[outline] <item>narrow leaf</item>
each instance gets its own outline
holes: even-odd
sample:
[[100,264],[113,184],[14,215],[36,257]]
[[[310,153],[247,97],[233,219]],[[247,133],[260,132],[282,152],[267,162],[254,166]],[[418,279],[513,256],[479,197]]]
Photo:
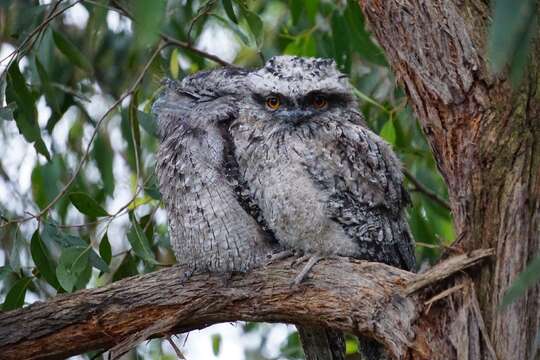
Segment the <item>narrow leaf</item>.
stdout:
[[526,268],[521,272],[513,282],[509,289],[505,293],[501,303],[501,307],[505,307],[512,303],[527,292],[528,289],[540,281],[540,253],[532,262],[528,264]]
[[107,135],[103,133],[99,133],[95,140],[94,145],[92,152],[96,161],[96,164],[101,175],[102,180],[105,193],[109,195],[113,195],[115,185],[113,169],[113,159],[114,153]]
[[47,102],[56,113],[60,112],[58,101],[55,92],[50,83],[49,77],[44,67],[41,63],[37,57],[35,57],[35,63],[37,71],[40,81],[42,90],[44,95]]
[[26,292],[27,288],[31,282],[32,278],[28,277],[23,277],[17,281],[9,291],[6,296],[5,300],[2,306],[2,310],[6,311],[15,309],[19,308],[23,306]]
[[396,133],[394,125],[392,120],[390,118],[385,124],[381,130],[380,135],[381,137],[389,143],[393,145],[396,143]]
[[62,167],[61,160],[57,155],[51,161],[43,165],[38,165],[34,167],[31,174],[32,194],[35,201],[41,209],[47,206],[59,192],[59,186],[58,181],[62,172]]
[[37,152],[40,153],[50,160],[50,154],[41,137],[41,132],[37,120],[37,113],[35,105],[35,100],[29,90],[26,86],[26,82],[19,69],[18,65],[15,61],[8,70],[7,76],[6,99],[8,103],[15,102],[17,107],[14,112],[16,124],[19,131],[28,142],[34,142],[34,146]]
[[235,14],[233,6],[231,0],[223,0],[223,6],[227,15],[228,18],[235,23],[238,23],[238,20]]
[[262,43],[263,31],[263,23],[260,17],[255,13],[251,11],[246,8],[242,8],[242,13],[247,22],[250,29],[254,37],[256,43],[259,47]]
[[109,216],[109,214],[93,199],[85,193],[79,192],[74,192],[69,194],[69,198],[72,203],[78,210],[84,214],[94,217]]
[[14,272],[10,265],[3,265],[5,266],[0,266],[0,281],[1,281],[9,275],[14,273]]
[[0,119],[8,121],[10,121],[14,120],[14,111],[16,108],[16,104],[13,102],[4,107],[0,107]]
[[166,0],[156,0],[152,1],[144,0],[136,0],[134,3],[135,31],[136,35],[134,36],[136,47],[141,48],[151,46],[159,39],[159,32],[165,12],[166,4]]
[[242,31],[240,29],[237,25],[220,16],[216,14],[209,14],[216,19],[234,33],[244,44],[244,45],[249,46],[249,39],[247,35]]
[[33,235],[31,239],[31,246],[30,246],[32,258],[39,272],[48,283],[58,290],[62,289],[56,277],[55,270],[55,264],[54,264],[47,248],[43,242],[39,234],[39,230],[36,230]]
[[46,221],[43,225],[43,230],[41,235],[43,240],[50,243],[55,243],[65,248],[74,246],[83,247],[89,246],[84,240],[77,236],[71,235],[64,232],[59,228],[55,222],[51,221]]
[[222,339],[220,334],[213,334],[211,338],[212,342],[212,349],[214,356],[218,356],[220,352],[221,345]]
[[169,68],[171,75],[173,79],[178,79],[179,73],[179,66],[178,53],[178,49],[176,48],[171,51],[171,52],[169,64]]
[[289,6],[291,14],[292,22],[293,26],[298,24],[299,20],[300,20],[300,16],[304,7],[304,2],[300,0],[289,0]]
[[349,73],[351,65],[351,54],[349,34],[350,30],[348,29],[347,25],[343,16],[336,11],[335,11],[331,21],[332,31],[332,37],[334,45],[334,56],[336,61],[339,66],[344,72]]
[[92,66],[87,57],[68,39],[63,35],[57,31],[53,31],[53,38],[55,43],[57,47],[68,59],[72,63],[78,67],[88,72],[92,72]]
[[113,276],[113,282],[121,279],[127,277],[132,276],[138,274],[137,265],[137,261],[129,252],[124,258],[117,270]]
[[135,253],[142,259],[148,262],[153,264],[157,264],[153,254],[150,248],[149,242],[143,230],[140,226],[136,220],[134,215],[130,212],[129,216],[132,224],[131,228],[127,235],[129,241]]
[[7,76],[6,99],[8,103],[15,102],[17,107],[14,112],[16,124],[20,132],[28,142],[35,142],[35,146],[37,151],[45,156],[50,160],[50,155],[41,137],[41,133],[37,121],[37,113],[35,105],[35,100],[29,90],[26,86],[26,82],[19,69],[18,65],[15,61],[8,70]]
[[105,262],[106,264],[110,265],[112,258],[112,251],[110,242],[109,242],[107,234],[105,234],[101,240],[100,242],[99,249],[99,253],[101,257]]
[[86,269],[89,266],[88,257],[90,247],[78,247],[71,247],[63,249],[56,271],[57,278],[60,284],[67,292],[72,292],[79,277]]
[[130,137],[132,141],[133,147],[133,159],[135,160],[136,170],[140,167],[141,159],[141,145],[139,123],[138,116],[139,110],[137,110],[138,105],[137,100],[137,94],[135,94],[132,99],[129,106],[129,113]]
[[516,2],[512,0],[498,0],[494,2],[494,19],[490,29],[488,45],[488,53],[494,73],[499,73],[508,64],[512,64],[515,59],[516,54],[520,52],[528,53],[528,50],[523,51],[519,48],[528,49],[536,27],[537,17],[537,5],[535,0],[525,0]]
[[148,113],[138,110],[137,111],[137,115],[139,122],[142,127],[146,132],[154,137],[158,138],[158,132],[157,121],[153,115],[153,114]]
[[99,270],[103,272],[110,272],[110,270],[108,264],[92,249],[90,249],[89,254],[89,260],[92,266]]

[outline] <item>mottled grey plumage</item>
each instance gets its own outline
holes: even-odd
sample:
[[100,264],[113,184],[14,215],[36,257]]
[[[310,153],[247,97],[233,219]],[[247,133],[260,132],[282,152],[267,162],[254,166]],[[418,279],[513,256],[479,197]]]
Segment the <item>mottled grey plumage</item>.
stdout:
[[251,205],[239,187],[239,180],[235,173],[234,165],[228,161],[232,154],[231,144],[224,137],[229,121],[237,115],[235,88],[246,73],[242,70],[225,69],[208,72],[202,72],[183,80],[181,84],[167,80],[162,96],[154,103],[153,111],[158,118],[161,142],[156,169],[160,188],[168,215],[171,243],[178,262],[189,265],[192,272],[210,272],[228,273],[234,271],[244,271],[260,263],[271,250],[271,237],[257,222],[247,208]]
[[[168,211],[172,244],[179,262],[187,263],[197,270],[222,272],[246,270],[258,264],[272,249],[272,239],[284,247],[322,256],[339,255],[382,262],[409,270],[415,267],[414,251],[405,216],[405,208],[408,202],[399,161],[385,142],[365,127],[347,78],[338,71],[333,60],[281,56],[270,59],[263,68],[251,71],[224,69],[201,73],[185,79],[181,84],[169,82],[164,93],[153,107],[158,117],[162,140],[157,169],[161,191]],[[304,339],[319,352],[320,357],[307,350],[311,359],[339,359],[320,347],[323,341],[313,341],[314,331],[303,329]],[[321,334],[338,348],[344,344],[334,332],[321,330]],[[278,98],[279,106],[273,109],[265,102],[270,98]]]

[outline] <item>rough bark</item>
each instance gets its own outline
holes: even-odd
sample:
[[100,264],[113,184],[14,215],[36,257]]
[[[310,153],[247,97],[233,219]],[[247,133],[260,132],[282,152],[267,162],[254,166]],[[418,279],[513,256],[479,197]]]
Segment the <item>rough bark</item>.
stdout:
[[[496,248],[496,260],[474,278],[475,290],[478,294],[482,315],[486,321],[489,335],[499,359],[530,359],[537,354],[538,346],[535,342],[540,323],[540,286],[532,287],[528,293],[502,312],[499,307],[504,292],[529,261],[539,254],[540,244],[540,93],[539,89],[540,47],[538,38],[533,45],[530,65],[526,72],[526,78],[519,89],[513,90],[506,76],[495,77],[490,75],[486,58],[487,29],[490,23],[489,2],[478,0],[461,1],[457,0],[439,1],[407,0],[396,1],[360,0],[360,4],[376,37],[383,48],[398,79],[402,82],[435,155],[440,170],[448,185],[451,206],[457,232],[459,236],[456,245],[467,251],[484,247]],[[467,358],[480,360],[487,350],[482,347],[477,354],[471,352]]]
[[[479,250],[474,252],[449,258],[423,274],[414,274],[382,264],[342,259],[321,261],[315,266],[306,282],[297,287],[290,286],[299,269],[292,266],[293,259],[283,260],[245,274],[238,274],[227,280],[222,277],[209,275],[194,276],[182,285],[178,280],[185,269],[175,267],[119,281],[102,288],[80,291],[74,294],[60,295],[46,302],[39,302],[22,309],[0,313],[0,353],[2,359],[30,359],[61,358],[91,350],[106,349],[114,346],[113,352],[116,356],[134,344],[154,335],[183,332],[208,326],[214,323],[239,320],[296,323],[305,325],[329,327],[376,339],[384,344],[395,357],[402,358],[431,359],[447,359],[446,354],[441,353],[441,343],[445,346],[453,341],[462,342],[467,340],[467,332],[482,335],[482,320],[465,322],[462,318],[474,317],[474,300],[468,278],[461,270],[478,264],[483,259],[493,254],[492,250]],[[447,313],[445,332],[435,333],[431,329],[439,329],[437,313]]]

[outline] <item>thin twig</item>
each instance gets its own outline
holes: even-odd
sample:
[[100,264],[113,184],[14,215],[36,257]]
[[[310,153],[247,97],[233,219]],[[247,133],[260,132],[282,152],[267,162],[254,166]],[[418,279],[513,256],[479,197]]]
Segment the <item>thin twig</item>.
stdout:
[[465,285],[463,284],[459,284],[457,285],[447,289],[436,295],[424,303],[425,306],[427,306],[425,310],[426,315],[430,311],[432,304],[446,297],[459,290],[463,289]]
[[190,51],[200,56],[213,61],[223,66],[234,66],[234,65],[222,59],[215,55],[205,52],[194,47],[185,42],[176,39],[169,36],[164,33],[160,33],[162,39],[171,45],[173,45]]
[[[160,31],[160,35],[163,41],[164,41],[170,45],[176,46],[182,48],[209,60],[213,61],[220,65],[225,66],[235,66],[217,56],[198,49],[188,43],[174,38]],[[126,17],[135,22],[135,20],[132,14],[123,6],[117,1],[111,1],[115,6],[108,6],[101,4],[98,6],[105,6],[109,9],[115,11],[121,15]],[[83,0],[91,4],[98,5],[92,0]]]
[[213,9],[216,4],[216,0],[212,0],[210,1],[204,5],[204,9],[199,9],[200,12],[191,20],[189,26],[187,34],[188,43],[191,45],[192,43],[191,34],[194,26],[197,21],[204,16],[207,16],[209,12]]
[[19,56],[21,52],[23,52],[26,45],[38,34],[53,20],[57,17],[62,14],[69,9],[84,0],[78,0],[71,4],[56,12],[55,11],[62,0],[58,0],[53,6],[51,13],[28,35],[18,47],[9,54],[0,60],[0,64],[6,60],[11,59],[6,67],[7,70],[9,68],[14,58]]
[[82,158],[73,174],[69,180],[51,202],[37,214],[33,214],[25,218],[15,219],[1,225],[0,228],[4,227],[12,223],[21,223],[35,218],[39,219],[49,211],[66,193],[77,177],[88,158],[91,147],[101,125],[108,116],[115,110],[117,106],[121,104],[124,99],[133,94],[137,87],[142,81],[151,64],[155,58],[168,44],[166,43],[162,43],[155,50],[144,66],[141,72],[131,86],[121,97],[117,99],[99,120],[96,125],[84,153]]
[[185,356],[183,354],[174,342],[171,337],[172,336],[169,336],[166,338],[169,343],[174,350],[178,358],[181,359],[186,360]]
[[416,179],[413,174],[408,171],[407,169],[403,169],[404,174],[409,181],[414,185],[413,191],[417,191],[423,194],[447,210],[452,211],[449,203],[434,192],[428,188]]

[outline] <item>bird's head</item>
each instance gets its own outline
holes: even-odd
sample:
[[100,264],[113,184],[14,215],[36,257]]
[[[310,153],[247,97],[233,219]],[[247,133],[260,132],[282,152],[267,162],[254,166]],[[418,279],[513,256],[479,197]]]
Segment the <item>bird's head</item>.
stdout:
[[245,115],[255,121],[265,121],[267,126],[271,124],[279,127],[292,128],[305,124],[316,123],[320,124],[331,121],[339,121],[345,110],[358,108],[352,93],[348,78],[338,70],[334,61],[330,59],[310,58],[287,56],[278,56],[272,58],[260,69],[250,72],[246,78],[246,105],[244,109]]

